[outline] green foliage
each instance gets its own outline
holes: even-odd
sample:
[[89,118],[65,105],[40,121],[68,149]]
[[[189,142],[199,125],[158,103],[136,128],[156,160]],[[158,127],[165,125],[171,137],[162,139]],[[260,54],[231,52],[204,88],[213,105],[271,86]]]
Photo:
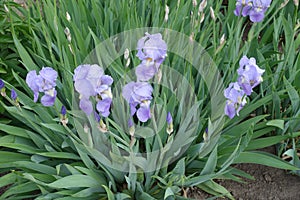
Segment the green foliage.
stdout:
[[[300,61],[299,46],[299,12],[292,2],[281,9],[280,1],[272,3],[263,22],[252,24],[245,18],[234,16],[235,2],[231,0],[227,6],[221,1],[208,1],[203,23],[197,7],[193,7],[191,1],[130,0],[110,1],[57,1],[27,1],[27,9],[11,2],[4,2],[9,9],[8,13],[2,9],[3,2],[0,3],[1,39],[0,73],[11,73],[4,78],[7,89],[15,88],[21,106],[17,106],[9,97],[0,99],[1,108],[6,111],[11,121],[0,121],[0,170],[8,173],[0,178],[0,187],[9,186],[0,199],[23,199],[27,198],[46,199],[172,199],[181,198],[181,192],[187,187],[195,186],[216,196],[224,196],[230,199],[235,198],[224,188],[213,180],[225,178],[241,182],[241,177],[251,178],[251,176],[230,166],[236,163],[256,163],[291,170],[299,174],[300,161],[296,151],[299,147],[299,66]],[[132,70],[139,62],[135,56],[137,37],[132,42],[130,36],[142,36],[147,31],[161,32],[168,44],[168,57],[164,63],[167,67],[162,67],[162,77],[160,85],[154,80],[154,94],[153,117],[147,125],[137,124],[134,138],[130,137],[127,125],[129,110],[124,99],[118,97],[122,85],[128,82]],[[91,116],[87,118],[75,109],[77,95],[74,91],[72,74],[77,66],[83,63],[99,63],[115,79],[113,106],[119,112],[114,112],[104,121],[109,131],[104,133],[99,130],[99,126]],[[256,58],[259,66],[265,69],[264,81],[248,99],[248,104],[241,110],[240,115],[231,120],[223,117],[224,98],[222,94],[224,87],[236,79],[236,70],[242,54]],[[24,81],[27,71],[40,69],[44,66],[51,66],[59,72],[57,84],[58,97],[53,107],[43,107],[38,103],[34,103],[31,91]],[[284,152],[292,158],[291,165],[277,157],[257,150],[277,143],[279,156]],[[167,135],[165,119],[168,110],[174,114],[174,133]],[[68,108],[68,123],[65,127],[60,123],[61,117],[59,112],[62,104]],[[131,64],[127,69],[122,56],[126,47],[130,49]],[[165,5],[169,6],[170,13],[167,21],[164,21]],[[68,26],[72,40],[68,40],[64,31]],[[212,20],[209,7],[214,9],[216,21]],[[225,33],[225,42],[220,45],[220,38]],[[69,21],[66,15],[67,11],[71,17]],[[20,63],[15,60],[19,55]],[[221,76],[214,76],[219,71]],[[210,60],[216,68],[211,67]]]

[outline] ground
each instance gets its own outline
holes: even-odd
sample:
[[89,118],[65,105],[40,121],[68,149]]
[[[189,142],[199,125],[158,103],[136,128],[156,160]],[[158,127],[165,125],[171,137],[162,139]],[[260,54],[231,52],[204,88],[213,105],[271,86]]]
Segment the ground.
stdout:
[[[231,181],[218,181],[221,185],[228,189],[234,197],[238,200],[295,200],[300,199],[300,177],[295,175],[291,174],[287,171],[270,167],[254,164],[240,164],[236,166],[236,167],[248,173],[253,176],[256,180],[246,180],[245,179],[246,183],[239,183]],[[195,190],[190,193],[190,197],[197,199],[205,199],[211,197],[207,194],[199,190]],[[274,150],[274,146],[267,149],[270,150]],[[217,198],[220,199],[225,199],[223,198]]]

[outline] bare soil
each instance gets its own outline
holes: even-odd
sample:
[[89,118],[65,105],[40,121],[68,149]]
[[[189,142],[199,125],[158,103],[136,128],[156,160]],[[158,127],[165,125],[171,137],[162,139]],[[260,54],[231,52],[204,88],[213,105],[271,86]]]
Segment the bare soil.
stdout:
[[[238,200],[300,200],[300,177],[295,175],[290,174],[288,171],[256,164],[239,164],[234,167],[242,170],[251,175],[256,179],[254,180],[243,180],[247,183],[240,183],[232,181],[224,180],[217,181],[218,183],[225,187],[229,191],[230,191],[234,198]],[[197,199],[205,199],[214,197],[204,192],[199,190],[193,190],[189,195],[190,198]],[[275,151],[274,147],[270,147],[265,151]],[[226,199],[224,198],[216,198],[219,199]]]

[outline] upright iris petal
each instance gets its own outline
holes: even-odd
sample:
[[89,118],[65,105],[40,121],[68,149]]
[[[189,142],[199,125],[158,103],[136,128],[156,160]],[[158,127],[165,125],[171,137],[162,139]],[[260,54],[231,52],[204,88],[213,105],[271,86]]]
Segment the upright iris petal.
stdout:
[[238,70],[238,76],[239,74],[238,82],[239,84],[243,89],[247,96],[251,94],[253,90],[251,90],[263,81],[262,76],[265,70],[261,69],[257,66],[255,58],[251,58],[249,59],[245,56],[243,56],[240,63],[240,67]]
[[162,40],[162,35],[159,33],[151,35],[152,34],[146,33],[146,36],[140,39],[137,46],[138,53],[137,55],[140,60],[150,59],[154,61],[162,62],[161,59],[164,59],[166,56],[167,49],[167,45],[163,39]]
[[151,79],[157,72],[161,63],[162,63],[167,55],[167,45],[163,39],[161,34],[154,34],[152,35],[146,32],[146,36],[142,38],[138,41],[137,48],[138,51],[137,56],[142,62],[136,69],[136,74],[138,82],[139,81],[147,81]]
[[248,15],[250,10],[251,10],[252,6],[252,2],[248,0],[237,0],[236,4],[236,8],[234,12],[235,15],[238,16],[242,15],[244,17]]
[[253,6],[251,10],[249,12],[249,16],[251,21],[254,22],[259,22],[263,20],[264,16],[265,13],[267,9],[270,5],[271,4],[271,0],[253,0]]
[[244,17],[249,16],[251,21],[254,22],[258,22],[262,21],[265,15],[265,13],[267,9],[270,5],[271,4],[271,0],[237,0],[236,4],[236,8],[234,12],[235,15],[238,16],[242,15]]

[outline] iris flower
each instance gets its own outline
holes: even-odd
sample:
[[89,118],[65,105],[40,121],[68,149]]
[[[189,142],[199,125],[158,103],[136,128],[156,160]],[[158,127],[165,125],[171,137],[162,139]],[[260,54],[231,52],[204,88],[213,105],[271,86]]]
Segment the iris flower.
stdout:
[[57,76],[58,76],[57,72],[53,69],[49,67],[43,67],[40,71],[38,76],[36,70],[29,71],[26,77],[26,82],[27,84],[34,93],[34,102],[37,102],[39,95],[40,92],[43,92],[44,94],[41,99],[41,103],[45,106],[50,106],[54,105],[57,93],[55,89]]

